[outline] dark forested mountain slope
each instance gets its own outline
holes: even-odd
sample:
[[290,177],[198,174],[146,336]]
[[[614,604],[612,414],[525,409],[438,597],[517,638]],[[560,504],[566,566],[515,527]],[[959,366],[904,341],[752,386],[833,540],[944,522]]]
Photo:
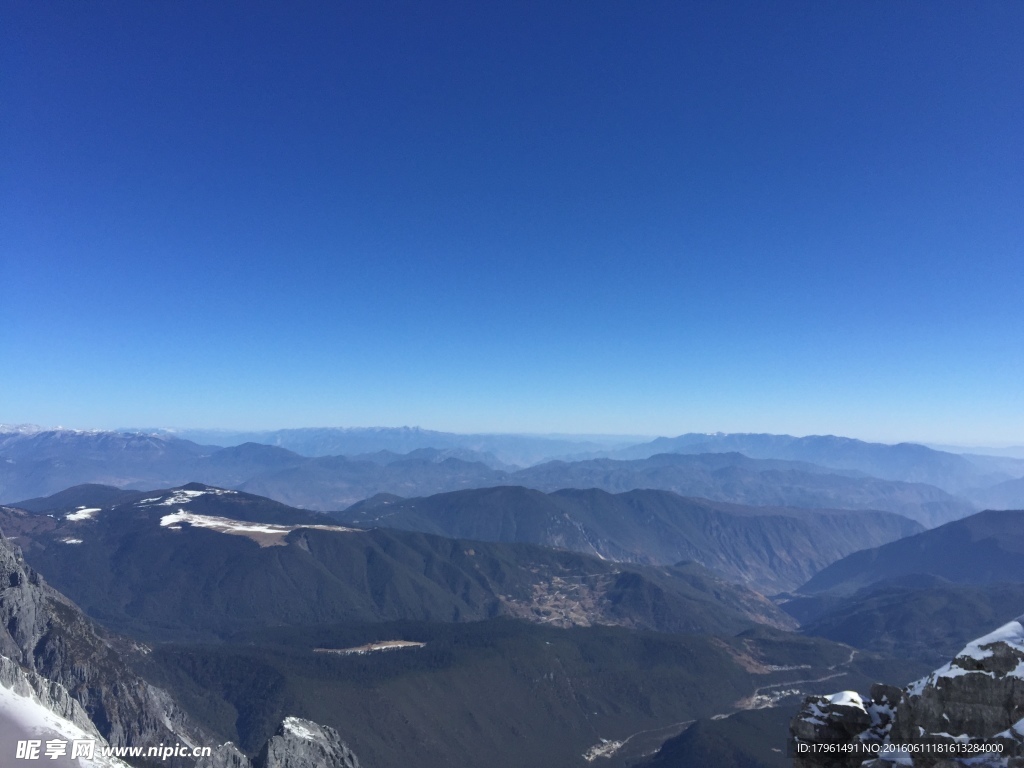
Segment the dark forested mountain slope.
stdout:
[[956,653],[969,640],[1024,613],[1024,583],[956,584],[936,577],[914,576],[896,578],[876,583],[851,595],[837,596],[828,594],[795,599],[781,606],[801,621],[801,631],[890,657],[912,659],[933,667]]
[[0,507],[0,528],[19,539],[28,560],[95,618],[118,630],[152,637],[213,637],[246,628],[339,621],[415,620],[449,622],[511,616],[561,625],[614,624],[680,632],[733,632],[760,620],[787,627],[792,621],[759,595],[721,580],[699,566],[655,567],[614,563],[575,553],[530,545],[471,542],[397,530],[360,530],[339,526],[328,517],[243,493],[192,485],[118,505],[45,514]]
[[[390,768],[414,764],[426,768],[466,764],[560,766],[581,763],[616,740],[628,742],[601,763],[621,768],[691,720],[756,707],[758,691],[777,691],[785,700],[829,686],[838,674],[850,685],[868,684],[885,666],[865,653],[853,660],[847,647],[756,625],[755,620],[785,622],[768,600],[722,581],[699,566],[659,567],[623,564],[527,544],[471,542],[394,529],[354,530],[329,517],[245,494],[195,484],[102,505],[103,488],[75,489],[33,512],[0,508],[0,528],[18,538],[28,558],[96,618],[152,642],[145,673],[212,731],[253,753],[291,715],[335,727],[365,763]],[[328,652],[396,638],[420,644],[403,650],[347,655]],[[589,490],[541,496],[562,505],[615,496]],[[736,509],[733,521],[771,519],[771,511]],[[613,503],[593,513],[608,526],[623,509]],[[173,639],[218,641],[210,645],[165,645]],[[793,519],[821,514],[797,510]]]
[[82,507],[99,507],[110,506],[143,498],[145,491],[126,490],[111,486],[99,484],[80,484],[47,496],[19,501],[12,506],[32,512],[70,511]]
[[564,490],[549,494],[520,487],[498,487],[403,500],[385,498],[361,504],[333,517],[357,525],[379,525],[427,532],[451,537],[508,542],[527,542],[595,554],[610,560],[663,564],[694,560],[726,577],[770,594],[795,588],[828,564],[864,546],[890,541],[921,530],[915,522],[891,513],[749,507],[685,498],[671,492],[650,490],[613,494],[598,490]]
[[799,709],[798,704],[787,706],[741,711],[726,718],[698,720],[678,736],[666,741],[656,754],[636,764],[633,768],[696,768],[703,766],[718,768],[792,768],[792,761],[787,748],[789,722]]
[[1024,512],[989,510],[904,539],[858,552],[834,563],[811,579],[799,590],[806,594],[830,591],[843,594],[850,594],[868,585],[896,577],[917,574],[937,576],[952,582],[964,584],[983,584],[1001,582],[1024,582]]
[[[337,728],[365,764],[381,768],[472,766],[559,768],[592,765],[625,768],[694,718],[706,718],[751,707],[754,690],[768,686],[790,693],[785,701],[797,701],[801,692],[823,691],[840,679],[849,686],[869,685],[872,679],[892,673],[887,664],[861,653],[851,663],[849,649],[828,641],[758,628],[730,638],[658,634],[615,627],[582,627],[560,630],[549,626],[504,620],[457,624],[413,623],[279,628],[242,634],[213,646],[162,646],[153,652],[164,673],[163,684],[207,713],[206,720],[248,750],[261,742],[284,713],[306,717]],[[325,652],[387,639],[401,639],[425,644],[408,650],[346,655]],[[828,678],[822,682],[794,682]]]

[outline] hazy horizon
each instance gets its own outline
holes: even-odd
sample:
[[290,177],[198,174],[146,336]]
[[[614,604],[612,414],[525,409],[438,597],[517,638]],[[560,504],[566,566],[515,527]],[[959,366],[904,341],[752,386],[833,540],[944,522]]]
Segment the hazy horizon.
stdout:
[[603,442],[616,441],[646,442],[659,438],[671,438],[687,434],[723,435],[728,434],[762,434],[787,435],[795,437],[828,436],[842,437],[883,444],[914,443],[935,449],[952,451],[988,448],[996,450],[1013,449],[1024,449],[1024,441],[960,443],[911,439],[881,440],[859,435],[824,432],[799,433],[786,431],[757,433],[746,430],[728,432],[723,430],[683,430],[649,434],[597,432],[547,432],[539,431],[451,430],[417,424],[381,424],[359,425],[324,424],[289,425],[273,427],[250,426],[240,427],[205,426],[198,427],[166,426],[84,426],[65,424],[42,424],[35,422],[0,421],[0,431],[7,429],[37,429],[41,431],[62,430],[85,432],[115,432],[151,434],[164,432],[173,435],[192,433],[257,434],[293,430],[339,429],[344,430],[390,430],[407,429],[461,435],[503,435],[538,438]]

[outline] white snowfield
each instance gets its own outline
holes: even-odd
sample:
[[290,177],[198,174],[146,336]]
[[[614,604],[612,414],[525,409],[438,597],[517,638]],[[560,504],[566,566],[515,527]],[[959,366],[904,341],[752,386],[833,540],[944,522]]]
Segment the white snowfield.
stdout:
[[140,500],[138,504],[151,504],[159,506],[172,506],[186,504],[196,498],[206,495],[223,495],[236,494],[237,491],[213,488],[209,488],[204,490],[189,490],[179,489],[174,491],[168,496],[161,496]]
[[322,648],[316,648],[312,650],[317,653],[327,653],[343,655],[364,655],[370,653],[404,649],[421,648],[426,646],[424,642],[396,640],[374,642],[359,646],[338,649]]
[[[89,733],[70,721],[62,718],[43,705],[35,695],[22,695],[7,687],[0,686],[0,765],[32,764],[32,762],[17,760],[16,755],[18,741],[38,740],[42,742],[38,763],[59,768],[130,768],[119,758],[101,756],[99,749],[107,743],[95,733]],[[71,745],[74,740],[95,740],[93,759],[70,758]],[[45,748],[46,740],[62,739],[68,743],[67,754],[53,759],[46,757]]]
[[74,512],[66,515],[64,519],[71,521],[82,521],[91,519],[96,513],[102,510],[99,508],[90,508],[80,507]]
[[338,526],[308,524],[286,525],[242,521],[221,517],[195,514],[180,508],[177,512],[161,517],[160,526],[173,530],[181,530],[181,524],[185,523],[195,527],[206,528],[225,534],[245,536],[254,540],[262,546],[284,545],[284,537],[296,529],[311,529],[341,532],[358,532],[360,529]]

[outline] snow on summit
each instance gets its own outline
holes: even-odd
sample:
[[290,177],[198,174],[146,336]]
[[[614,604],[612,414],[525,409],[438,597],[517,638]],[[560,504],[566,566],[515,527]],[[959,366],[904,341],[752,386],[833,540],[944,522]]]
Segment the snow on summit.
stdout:
[[302,739],[313,740],[316,736],[308,726],[309,722],[295,717],[289,716],[284,719],[283,724],[284,729],[294,735]]
[[979,660],[990,657],[994,654],[990,649],[984,648],[998,642],[1002,642],[1024,653],[1024,616],[1021,616],[988,634],[971,642],[959,653],[957,657],[967,657]]
[[858,708],[862,710],[867,711],[862,697],[857,692],[851,691],[843,691],[826,697],[831,704],[839,706],[850,706]]
[[[971,662],[979,662],[993,657],[994,653],[991,647],[997,643],[1003,643],[1019,654],[1024,655],[1024,615],[1002,626],[990,633],[971,641],[952,661],[944,665],[927,676],[909,685],[906,690],[910,695],[920,695],[926,686],[935,685],[938,680],[959,677],[971,674],[993,677],[995,673],[981,669],[973,669]],[[1006,675],[1024,679],[1024,661],[1020,661],[1016,668],[1009,671]]]

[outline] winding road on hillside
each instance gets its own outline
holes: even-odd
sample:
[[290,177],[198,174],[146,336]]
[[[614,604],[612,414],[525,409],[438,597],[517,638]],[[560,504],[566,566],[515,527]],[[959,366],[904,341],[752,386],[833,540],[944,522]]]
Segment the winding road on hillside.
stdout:
[[[665,741],[681,734],[697,720],[691,719],[667,725],[660,728],[642,730],[632,734],[623,739],[603,740],[589,748],[581,757],[589,763],[599,762],[609,768],[622,768],[656,752]],[[710,719],[716,720],[725,719],[739,712],[756,709],[764,709],[777,706],[785,699],[807,695],[807,692],[793,686],[814,684],[850,675],[849,667],[859,651],[851,648],[849,656],[845,661],[827,667],[829,674],[814,678],[784,681],[756,688],[749,696],[740,699],[731,711],[714,715]],[[774,694],[769,691],[780,689]]]

